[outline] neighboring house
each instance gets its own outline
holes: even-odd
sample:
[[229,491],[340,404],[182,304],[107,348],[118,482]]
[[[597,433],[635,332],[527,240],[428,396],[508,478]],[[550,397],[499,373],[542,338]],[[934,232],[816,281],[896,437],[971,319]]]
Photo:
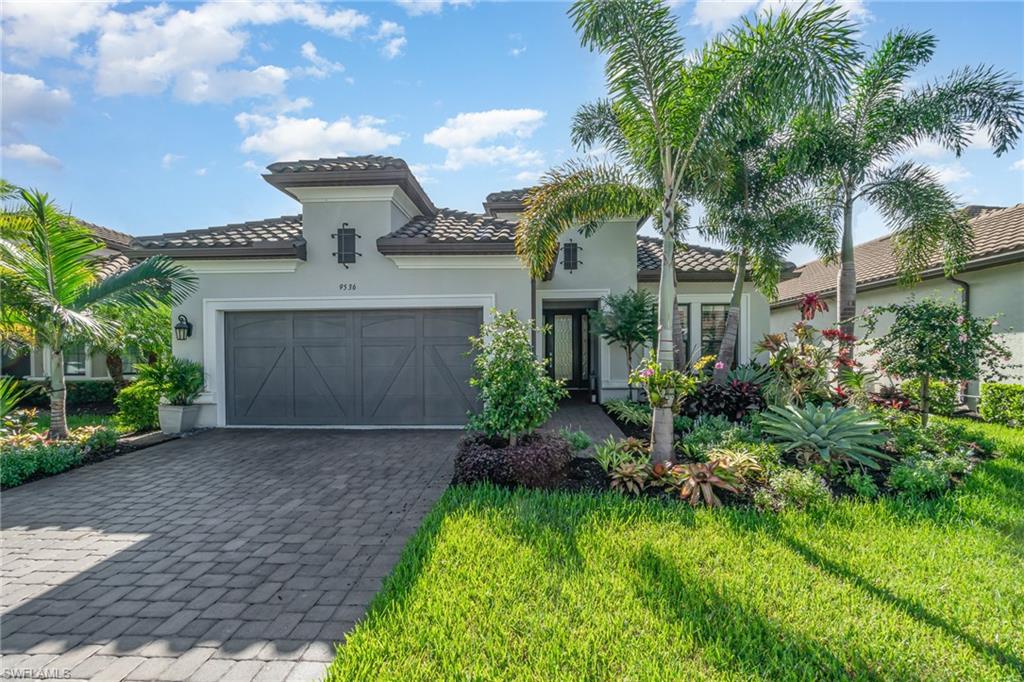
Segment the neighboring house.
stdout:
[[[887,236],[855,246],[857,273],[857,310],[906,301],[912,296],[919,298],[930,297],[963,302],[975,316],[999,316],[1000,335],[1013,354],[1010,364],[1010,382],[1023,382],[1024,350],[1024,203],[1011,207],[970,206],[966,208],[973,231],[973,251],[963,270],[952,278],[945,278],[938,257],[922,274],[922,280],[912,288],[897,284],[897,269],[891,237]],[[838,264],[827,265],[818,260],[799,267],[796,272],[798,276],[779,285],[779,299],[771,305],[771,327],[773,332],[787,331],[800,317],[798,302],[803,295],[814,292],[826,298],[834,309]],[[977,396],[977,382],[967,387],[966,397],[972,402]],[[875,334],[884,334],[891,322],[883,318]],[[861,336],[864,330],[858,326],[856,333]]]
[[[626,394],[626,365],[623,352],[588,333],[588,313],[604,296],[638,286],[656,288],[660,241],[638,236],[636,217],[610,222],[588,239],[575,232],[564,235],[557,262],[547,277],[534,281],[515,256],[514,235],[525,189],[488,195],[483,215],[435,207],[403,159],[366,156],[270,164],[263,179],[302,204],[302,214],[135,239],[130,257],[165,254],[187,265],[199,276],[198,292],[172,312],[176,322],[183,315],[192,326],[191,336],[172,345],[175,355],[203,362],[207,376],[200,425],[338,425],[373,426],[461,425],[474,405],[468,337],[477,334],[493,308],[517,310],[520,316],[549,322],[551,330],[537,342],[538,353],[550,358],[553,373],[581,395],[601,400]],[[732,276],[726,253],[692,246],[678,255],[679,296],[691,355],[716,349],[722,332]],[[759,339],[769,328],[769,303],[753,290],[743,296],[739,361],[749,359],[752,339]]]
[[[110,376],[106,364],[106,353],[84,343],[64,350],[65,377],[70,381],[84,381],[93,380],[110,381]],[[96,238],[103,242],[103,247],[93,252],[94,256],[106,261],[103,272],[109,275],[129,267],[129,259],[123,254],[131,247],[133,236],[88,222],[80,221],[91,230]],[[18,364],[9,368],[5,358],[4,373],[39,380],[49,377],[50,372],[47,348],[32,349],[28,356],[22,356],[16,360]],[[130,353],[126,353],[122,358],[125,376],[134,375],[134,366],[138,359]]]

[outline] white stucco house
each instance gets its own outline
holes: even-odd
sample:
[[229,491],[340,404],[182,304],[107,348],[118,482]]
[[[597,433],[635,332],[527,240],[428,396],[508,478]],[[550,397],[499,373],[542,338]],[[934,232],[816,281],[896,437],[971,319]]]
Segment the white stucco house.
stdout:
[[[974,315],[984,317],[999,316],[1000,337],[1012,352],[1007,381],[1024,384],[1024,203],[1009,207],[970,206],[966,208],[973,231],[973,251],[963,270],[953,277],[945,277],[938,256],[922,274],[921,281],[912,287],[900,286],[897,281],[897,269],[891,237],[887,236],[855,246],[858,312],[868,307],[904,302],[913,296],[918,299],[929,297],[962,302]],[[787,332],[800,317],[798,302],[807,293],[817,293],[834,306],[838,266],[816,260],[796,268],[795,277],[780,284],[778,298],[771,306],[771,327],[773,332]],[[978,382],[970,382],[965,393],[968,402],[973,403],[978,395]],[[877,334],[885,334],[891,321],[883,318],[878,325]],[[857,326],[856,335],[863,336],[863,329]],[[864,357],[869,366],[871,357]]]
[[[578,394],[598,401],[625,394],[627,376],[624,353],[589,334],[587,312],[605,296],[638,287],[657,288],[661,243],[639,235],[637,217],[608,223],[589,239],[573,231],[564,237],[557,264],[545,279],[533,279],[514,255],[514,234],[526,189],[489,194],[482,215],[436,207],[402,159],[366,156],[270,164],[263,179],[301,204],[292,216],[136,238],[129,253],[133,259],[163,253],[187,265],[199,276],[198,292],[172,312],[193,325],[190,337],[174,341],[174,354],[202,362],[208,378],[199,421],[202,426],[341,425],[353,426],[462,425],[474,401],[467,339],[496,308],[550,324],[552,330],[537,342],[537,351],[551,359],[552,372]],[[677,254],[678,298],[691,357],[716,348],[723,329],[732,276],[726,253],[693,245]],[[743,296],[738,359],[745,362],[770,324],[768,301],[753,289]]]

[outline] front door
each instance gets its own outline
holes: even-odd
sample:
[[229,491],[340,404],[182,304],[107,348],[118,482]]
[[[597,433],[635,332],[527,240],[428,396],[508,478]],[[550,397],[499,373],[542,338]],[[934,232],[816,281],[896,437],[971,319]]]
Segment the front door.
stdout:
[[591,365],[592,359],[591,337],[587,310],[583,309],[546,311],[544,317],[548,330],[545,336],[545,354],[548,360],[548,370],[554,378],[563,380],[567,389],[583,390],[591,388]]

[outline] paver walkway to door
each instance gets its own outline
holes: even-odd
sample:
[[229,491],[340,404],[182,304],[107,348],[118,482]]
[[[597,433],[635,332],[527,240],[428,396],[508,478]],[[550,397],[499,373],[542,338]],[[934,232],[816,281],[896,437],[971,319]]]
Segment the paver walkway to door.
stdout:
[[450,481],[457,431],[217,430],[178,440],[4,492],[0,501],[3,532],[0,602],[0,667],[5,675],[72,678],[195,680],[318,679],[334,655],[334,645],[358,620],[422,518]]

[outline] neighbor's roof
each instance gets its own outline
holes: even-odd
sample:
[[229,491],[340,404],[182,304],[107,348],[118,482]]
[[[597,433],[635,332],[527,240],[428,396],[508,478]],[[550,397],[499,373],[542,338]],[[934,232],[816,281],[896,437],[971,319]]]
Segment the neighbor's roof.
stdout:
[[[691,280],[731,280],[734,276],[734,266],[729,252],[699,245],[684,244],[675,249],[674,256],[678,279]],[[663,254],[662,239],[637,235],[637,260],[639,279],[647,281],[657,280],[660,274],[660,265]],[[782,278],[787,279],[796,265],[786,262]]]
[[302,231],[301,214],[274,218],[150,236],[136,237],[131,251],[135,255],[147,255],[151,253],[178,253],[194,257],[243,257],[304,256],[300,253],[305,247]]
[[131,235],[85,221],[80,221],[80,223],[91,231],[96,237],[104,242],[108,246],[117,250],[123,250],[131,246],[134,238]]
[[377,240],[378,250],[384,254],[440,252],[444,253],[463,252],[486,253],[513,253],[516,223],[490,216],[442,208],[432,215],[415,217],[403,226]]
[[488,194],[483,205],[486,212],[492,214],[497,211],[513,212],[522,211],[524,208],[523,202],[526,196],[535,187],[525,187],[521,188],[499,191]]
[[[963,210],[971,218],[970,223],[973,229],[974,247],[966,269],[971,269],[1017,257],[1024,257],[1024,203],[1007,208],[980,206],[968,206]],[[887,286],[898,281],[898,269],[891,234],[856,246],[854,250],[856,264],[858,289]],[[835,291],[838,272],[838,263],[825,264],[819,259],[798,267],[797,277],[779,285],[779,296],[773,307],[790,305],[808,293],[826,294]],[[942,275],[941,254],[936,254],[922,275],[927,277]]]
[[339,171],[388,170],[386,169],[409,170],[407,163],[402,159],[388,156],[364,155],[365,156],[320,158],[313,160],[302,160],[286,162],[276,162],[266,167],[272,174],[295,173],[309,173]]

